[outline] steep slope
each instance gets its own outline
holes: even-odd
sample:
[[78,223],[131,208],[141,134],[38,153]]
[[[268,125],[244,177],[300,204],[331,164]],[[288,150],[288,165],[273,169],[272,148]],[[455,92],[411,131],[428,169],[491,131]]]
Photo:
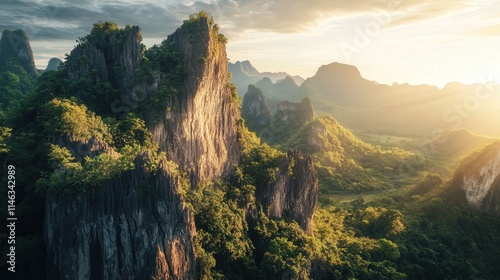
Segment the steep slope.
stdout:
[[[68,159],[61,160],[62,167],[52,164],[54,170],[49,181],[53,186],[46,199],[45,242],[51,249],[48,253],[48,279],[112,279],[118,277],[169,279],[197,279],[196,257],[194,247],[195,225],[180,193],[185,192],[189,185],[175,168],[175,164],[160,155],[151,144],[147,144],[148,136],[144,136],[142,151],[129,158],[126,154],[137,149],[137,138],[148,130],[137,128],[124,134],[117,132],[109,142],[131,142],[120,148],[118,155],[111,149],[100,149],[110,144],[100,140],[97,147],[86,139],[73,139],[79,123],[94,124],[96,120],[82,119],[77,122],[70,122],[73,128],[66,132],[68,125],[63,124],[64,129],[55,129],[51,138],[62,132],[62,137],[68,141],[54,141],[60,149],[66,149],[71,152],[70,157],[84,161],[66,166]],[[94,108],[101,114],[109,114],[112,98],[127,97],[135,93],[137,80],[135,75],[142,61],[141,33],[138,27],[129,27],[122,29],[111,23],[97,23],[92,31],[70,55],[65,68],[54,75],[66,75],[76,97]],[[66,174],[75,164],[83,166],[83,171],[77,168],[72,174],[109,176],[104,180],[84,180],[75,187],[71,181],[65,185],[56,174]],[[89,83],[112,87],[107,98],[95,97],[91,87],[81,87],[81,83]],[[84,191],[78,195],[78,200],[71,199],[55,190],[69,187]],[[140,127],[141,120],[128,117],[117,127]],[[60,118],[78,119],[75,108],[68,104],[61,110],[70,110]],[[124,158],[123,166],[117,169],[99,165]],[[106,103],[95,106],[95,98],[99,98]],[[97,137],[92,130],[84,134]],[[96,162],[97,167],[88,166],[89,162]],[[123,135],[132,135],[132,140],[127,140]],[[56,115],[61,109],[52,110]],[[109,130],[106,125],[101,130]],[[88,153],[103,150],[96,154]],[[94,115],[90,111],[87,116]]]
[[269,77],[264,77],[256,83],[255,84],[256,88],[257,87],[264,92],[266,96],[271,96],[272,94],[272,92],[271,92],[274,86],[274,84]]
[[268,126],[265,127],[255,132],[267,142],[271,144],[279,144],[284,142],[295,132],[308,122],[312,120],[314,116],[314,112],[311,103],[311,101],[307,96],[298,103],[286,101],[282,101],[277,104],[276,111],[271,120]]
[[[50,279],[111,279],[126,277],[145,279],[149,278],[160,279],[193,279],[197,276],[195,259],[194,238],[195,232],[194,223],[179,193],[182,179],[171,169],[165,161],[161,162],[154,174],[147,172],[143,166],[148,162],[147,155],[136,159],[134,169],[124,172],[118,177],[103,182],[101,186],[90,189],[78,199],[68,200],[68,197],[50,193],[46,197],[45,238],[48,250],[48,263],[47,274]],[[90,151],[100,151],[105,143],[101,143],[101,147],[91,142],[67,143],[60,147],[87,146]]]
[[2,38],[0,41],[0,71],[10,70],[13,66],[18,65],[22,67],[32,78],[36,77],[38,73],[34,64],[34,60],[32,50],[29,41],[28,36],[26,32],[22,30],[18,30],[12,31],[7,29],[2,32]]
[[0,41],[0,111],[7,109],[34,91],[36,87],[36,80],[39,73],[35,68],[31,47],[26,32],[20,30],[12,31],[7,29],[2,32],[2,37]]
[[465,192],[465,197],[468,202],[479,209],[498,215],[500,214],[500,141],[496,141],[482,148],[478,149],[463,160],[461,162],[455,173],[453,185]]
[[413,153],[398,149],[385,150],[378,146],[374,146],[360,140],[331,116],[322,116],[307,123],[296,132],[283,144],[283,148],[299,149],[312,156],[320,179],[320,190],[325,194],[331,194],[349,192],[361,192],[397,186],[401,184],[401,180],[409,176],[406,173],[402,174],[400,168],[402,164],[416,167],[416,158]]
[[[213,26],[213,20],[202,17],[198,20],[186,21],[182,27],[168,37],[165,44],[174,44],[184,58],[187,71],[186,77],[182,82],[178,99],[167,105],[173,105],[175,109],[161,112],[160,119],[156,120],[153,115],[147,118],[147,123],[153,134],[153,138],[167,154],[167,158],[179,164],[180,168],[188,173],[193,185],[201,181],[214,179],[219,176],[226,174],[233,165],[238,163],[241,153],[237,138],[238,122],[240,118],[239,105],[232,94],[228,79],[227,60],[225,48],[225,40]],[[205,59],[203,63],[199,63],[201,58]]]
[[276,91],[282,93],[287,93],[292,94],[296,92],[298,90],[299,86],[292,77],[288,76],[285,77],[285,78],[276,82],[274,86]]
[[241,113],[247,127],[252,131],[259,131],[270,123],[272,115],[264,97],[261,90],[255,86],[249,84],[248,91],[245,95],[243,100],[242,105]]
[[[123,147],[109,144],[123,138],[118,135],[111,135],[109,126],[83,105],[64,99],[53,99],[44,105],[38,115],[44,127],[42,136],[52,141],[48,154],[51,172],[41,176],[36,183],[38,188],[47,190],[45,201],[44,239],[47,246],[47,278],[52,279],[112,279],[118,277],[169,279],[197,278],[196,258],[194,246],[195,226],[190,213],[180,194],[189,185],[175,168],[175,164],[164,159],[147,137],[141,142],[127,139]],[[145,126],[137,119],[127,119],[140,125],[124,134],[148,133]]]
[[279,171],[274,182],[257,186],[256,197],[258,203],[264,206],[269,217],[274,218],[287,218],[296,221],[308,234],[312,234],[312,217],[316,209],[318,194],[318,180],[311,157],[305,156],[299,151],[294,151],[290,150],[279,165]]

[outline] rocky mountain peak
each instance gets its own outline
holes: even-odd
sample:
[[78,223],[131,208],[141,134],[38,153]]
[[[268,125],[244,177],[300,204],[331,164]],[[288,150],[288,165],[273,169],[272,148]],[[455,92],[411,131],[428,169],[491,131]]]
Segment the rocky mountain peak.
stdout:
[[312,160],[310,156],[305,156],[299,151],[291,149],[283,159],[279,167],[279,172],[277,175],[277,179],[268,186],[257,186],[256,197],[259,204],[263,205],[269,217],[276,218],[286,218],[294,220],[303,228],[306,233],[312,234],[312,217],[316,208],[318,195],[318,178]]
[[289,76],[286,76],[283,80],[276,82],[275,87],[276,90],[283,93],[290,95],[294,94],[298,89],[299,87],[293,78]]
[[464,159],[461,163],[455,174],[454,185],[464,191],[466,200],[479,209],[498,215],[500,214],[500,140],[490,144],[484,148],[473,153]]
[[253,85],[249,85],[247,93],[244,96],[241,112],[242,112],[242,117],[245,119],[247,127],[252,131],[256,131],[266,126],[270,123],[272,115],[270,110],[265,100],[265,98],[261,90],[257,87]]
[[246,60],[241,62],[236,62],[237,66],[239,63],[239,65],[244,73],[246,73],[251,76],[254,76],[259,74],[259,71],[249,62],[251,61]]
[[2,37],[0,41],[0,71],[8,70],[13,66],[18,65],[22,66],[27,73],[32,77],[36,77],[38,73],[35,66],[34,61],[32,50],[29,41],[28,36],[26,32],[22,30],[18,30],[12,31],[6,28],[2,33]]
[[131,95],[133,89],[136,84],[135,77],[135,71],[138,69],[143,57],[142,40],[141,32],[139,26],[128,26],[121,30],[116,24],[108,22],[99,22],[94,25],[93,31],[87,36],[80,39],[80,44],[71,52],[67,62],[67,68],[69,80],[76,81],[84,79],[89,79],[93,82],[109,82],[113,87],[117,89],[124,95]]
[[309,121],[313,119],[314,113],[310,98],[305,96],[300,103],[285,101],[280,102],[277,107],[277,111],[275,115],[280,121],[284,123],[288,126],[296,127],[300,127]]
[[271,90],[273,88],[274,84],[269,77],[265,77],[263,78],[255,84],[255,86],[262,90],[266,91],[267,90]]
[[236,101],[236,93],[231,91],[229,80],[225,47],[226,40],[224,36],[218,33],[218,28],[211,19],[202,16],[195,18],[190,18],[165,41],[166,44],[174,46],[182,56],[185,63],[187,72],[181,84],[180,91],[174,105],[175,109],[162,111],[160,121],[148,120],[154,139],[167,154],[167,158],[179,164],[180,168],[188,173],[193,186],[202,181],[214,179],[227,173],[233,165],[239,162],[241,154],[237,137],[238,123],[240,119],[239,105]]
[[51,58],[48,63],[47,67],[46,67],[45,71],[54,71],[58,69],[62,62],[60,59],[56,58]]
[[351,79],[357,80],[362,78],[359,71],[356,66],[334,62],[333,63],[326,65],[320,67],[315,75],[317,77],[323,77],[330,78],[335,77],[352,80]]

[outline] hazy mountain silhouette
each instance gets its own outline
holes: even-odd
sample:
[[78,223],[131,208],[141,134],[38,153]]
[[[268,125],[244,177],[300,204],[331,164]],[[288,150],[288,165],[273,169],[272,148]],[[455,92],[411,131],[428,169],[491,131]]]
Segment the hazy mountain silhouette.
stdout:
[[500,98],[495,92],[500,88],[498,84],[490,83],[483,85],[466,85],[458,83],[450,83],[442,89],[428,85],[412,85],[395,83],[391,85],[381,84],[363,78],[358,69],[354,66],[338,63],[332,63],[320,67],[314,76],[304,81],[296,93],[289,96],[289,100],[297,101],[306,96],[310,97],[315,108],[321,113],[331,113],[342,122],[353,129],[377,133],[408,135],[418,135],[427,134],[436,129],[467,128],[479,134],[500,135],[500,120],[496,117],[500,110],[494,106],[492,101]]
[[235,84],[238,88],[238,92],[242,95],[245,93],[249,84],[256,84],[260,80],[267,77],[274,83],[280,80],[284,79],[288,76],[292,77],[296,84],[300,84],[305,80],[299,76],[292,76],[285,72],[260,72],[252,65],[250,61],[247,60],[242,62],[238,61],[234,63],[228,62],[228,69],[232,75],[231,82]]
[[289,96],[294,95],[299,88],[300,88],[292,77],[288,76],[283,79],[273,83],[270,78],[266,77],[257,82],[254,86],[258,87],[266,98],[266,101],[269,107],[272,111],[276,111],[277,106],[281,101],[289,99]]
[[45,71],[54,71],[58,69],[62,62],[60,59],[56,58],[51,58],[53,59],[50,59],[46,68]]

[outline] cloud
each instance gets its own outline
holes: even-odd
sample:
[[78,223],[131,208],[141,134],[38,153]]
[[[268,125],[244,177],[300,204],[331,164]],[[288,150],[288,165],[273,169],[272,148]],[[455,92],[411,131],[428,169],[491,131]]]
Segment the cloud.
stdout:
[[492,36],[500,36],[500,24],[496,24],[498,25],[487,26],[476,29],[468,33],[470,34],[468,35],[479,36],[487,37]]
[[[298,32],[311,32],[311,27],[320,28],[318,24],[331,19],[337,19],[342,22],[341,26],[350,25],[344,19],[352,16],[361,18],[384,11],[391,11],[395,16],[388,27],[409,24],[431,18],[447,15],[471,2],[488,0],[449,0],[444,4],[429,0],[359,0],[355,1],[335,0],[317,0],[313,1],[295,0],[196,0],[189,2],[181,0],[112,0],[108,1],[96,0],[3,0],[0,12],[0,31],[6,28],[13,29],[22,29],[27,31],[32,43],[56,44],[62,41],[73,41],[89,33],[94,22],[101,21],[112,21],[121,26],[128,24],[140,26],[147,42],[159,42],[173,32],[190,14],[205,10],[212,14],[224,33],[233,41],[250,39],[245,34],[255,31],[260,32],[269,32],[293,35]],[[47,51],[39,47],[42,56]],[[36,56],[38,50],[34,49]]]
[[94,22],[101,21],[112,21],[122,26],[126,24],[139,25],[149,35],[154,37],[159,36],[165,38],[167,34],[172,32],[182,21],[178,16],[165,7],[159,6],[153,1],[107,1],[86,0],[72,1],[68,0],[36,1],[17,1],[7,0],[0,12],[0,31],[6,28],[13,29],[22,29],[27,31],[31,40],[43,40],[76,39],[89,33]]
[[405,4],[397,13],[394,13],[394,18],[388,26],[388,27],[392,27],[412,24],[426,20],[438,18],[439,17],[444,18],[453,17],[462,14],[467,13],[469,6],[472,1],[456,0],[450,0],[446,2],[427,2],[423,1],[420,3]]
[[329,17],[341,16],[351,13],[368,13],[391,9],[395,6],[399,6],[405,9],[409,9],[410,13],[399,15],[397,20],[400,22],[424,19],[429,17],[447,13],[450,6],[456,7],[468,1],[453,0],[452,6],[447,0],[446,4],[441,4],[428,0],[363,0],[359,1],[329,0],[306,1],[300,0],[225,0],[199,1],[188,3],[178,0],[119,0],[111,1],[89,0],[50,0],[46,1],[30,0],[4,0],[0,14],[0,29],[9,28],[14,29],[21,28],[27,31],[32,39],[47,39],[56,38],[75,39],[88,33],[93,23],[97,21],[113,21],[121,25],[129,24],[138,25],[142,28],[145,37],[164,37],[175,30],[189,14],[205,10],[211,13],[225,32],[234,34],[251,30],[284,33],[291,33],[303,30]]
[[428,19],[447,14],[464,7],[471,1],[457,0],[451,0],[443,3],[427,0],[363,0],[359,1],[329,0],[308,1],[298,0],[242,0],[238,1],[228,0],[217,0],[209,3],[203,2],[196,2],[191,5],[191,11],[207,10],[213,14],[218,21],[222,18],[224,22],[230,23],[228,27],[231,31],[236,30],[241,31],[252,30],[282,33],[291,33],[303,30],[328,18],[345,16],[347,14],[375,14],[381,11],[389,12],[395,16],[392,26],[400,25]]

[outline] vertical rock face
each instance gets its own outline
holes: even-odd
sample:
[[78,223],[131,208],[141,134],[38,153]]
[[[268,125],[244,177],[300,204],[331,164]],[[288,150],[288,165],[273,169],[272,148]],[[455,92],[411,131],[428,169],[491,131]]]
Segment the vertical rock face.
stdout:
[[277,144],[284,142],[295,132],[308,122],[312,120],[314,116],[314,112],[311,104],[311,100],[306,96],[300,103],[286,101],[282,101],[278,103],[276,112],[272,118],[268,126],[258,131],[258,135],[267,141],[268,143]]
[[272,115],[263,95],[260,89],[253,85],[248,85],[248,91],[245,95],[243,100],[241,112],[242,116],[245,120],[247,127],[252,131],[258,131],[266,126],[270,123]]
[[85,43],[78,46],[72,51],[67,61],[67,65],[68,77],[73,81],[78,81],[84,79],[90,79],[95,82],[98,81],[111,83],[114,88],[118,89],[123,96],[127,96],[132,95],[132,90],[136,84],[135,77],[135,72],[139,67],[143,56],[142,43],[142,35],[138,26],[128,27],[126,29],[114,32],[107,36],[101,44],[97,44]]
[[467,201],[471,204],[482,210],[499,215],[500,213],[500,142],[494,142],[481,151],[477,153],[475,157],[472,155],[473,158],[460,166],[458,171],[455,176],[455,185],[464,190]]
[[[48,262],[47,273],[48,279],[195,279],[197,275],[195,254],[193,242],[195,231],[194,221],[179,192],[179,188],[182,184],[178,175],[171,175],[165,162],[162,162],[154,175],[145,171],[142,167],[148,156],[144,155],[135,160],[135,169],[126,172],[119,177],[108,181],[97,187],[91,188],[89,192],[80,194],[76,197],[48,194],[46,200],[45,231],[44,235],[48,250]],[[116,157],[116,152],[105,142],[93,136],[87,141],[76,141],[70,136],[58,137],[53,142],[68,149],[78,162],[83,162],[85,157],[93,157],[104,152]]]
[[311,99],[305,96],[300,103],[296,103],[287,101],[283,101],[278,104],[277,109],[275,116],[277,118],[287,126],[300,127],[309,121],[313,119],[314,113],[311,103]]
[[8,29],[3,31],[1,40],[0,41],[0,71],[8,70],[11,67],[15,65],[19,65],[23,67],[26,72],[32,77],[36,77],[38,73],[34,64],[34,60],[32,51],[26,31],[18,30],[12,31]]
[[232,166],[238,163],[241,156],[241,149],[237,139],[237,123],[240,119],[240,115],[237,102],[233,102],[228,78],[227,59],[224,44],[219,41],[207,19],[202,17],[194,26],[184,26],[168,37],[167,42],[176,44],[185,58],[188,73],[183,83],[179,100],[175,110],[165,110],[159,122],[148,121],[154,140],[160,143],[161,149],[166,151],[168,159],[178,163],[181,169],[188,172],[192,185],[205,180],[210,180],[227,173]]
[[317,204],[318,186],[318,181],[316,172],[311,158],[304,156],[298,151],[289,151],[279,167],[279,171],[276,181],[265,186],[258,186],[256,193],[256,197],[258,204],[262,205],[267,215],[272,218],[287,218],[295,221],[303,228],[306,233],[312,234],[312,217]]
[[[170,172],[167,164],[163,161],[154,175],[145,171],[142,166],[146,159],[137,158],[135,164],[136,168],[78,195],[70,196],[48,194],[46,200],[45,232],[44,237],[48,248],[47,279],[197,279],[196,258],[194,248],[195,224],[179,192],[183,180]],[[134,95],[135,73],[140,64],[142,56],[141,35],[138,27],[128,27],[123,30],[114,31],[107,35],[100,45],[88,42],[80,45],[72,51],[67,63],[68,78],[72,81],[79,81],[89,79],[94,82],[108,82],[124,96]],[[93,157],[101,153],[116,154],[107,143],[94,137],[85,142],[74,141],[69,135],[54,138],[52,142],[68,149],[76,160],[82,162],[86,156]],[[207,77],[197,76],[193,79],[200,80]]]
[[175,176],[170,176],[162,164],[156,175],[150,175],[140,168],[127,172],[120,177],[107,182],[105,186],[94,188],[80,199],[64,197],[48,194],[46,201],[46,217],[45,238],[48,250],[48,279],[196,279],[196,264],[193,244],[194,224],[177,190],[179,183]]

